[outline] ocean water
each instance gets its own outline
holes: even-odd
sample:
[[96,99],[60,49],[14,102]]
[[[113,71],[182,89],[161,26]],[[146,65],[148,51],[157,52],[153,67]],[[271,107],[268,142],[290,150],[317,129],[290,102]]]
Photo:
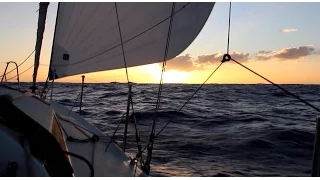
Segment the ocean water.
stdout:
[[[165,84],[162,91],[161,104],[156,123],[156,133],[160,130],[170,118],[174,118],[154,142],[154,148],[151,169],[151,176],[285,176],[311,176],[312,157],[316,120],[319,113],[273,86],[267,84],[245,85],[233,85],[213,84],[205,85],[181,111],[177,111],[196,89],[200,85]],[[92,123],[108,136],[112,136],[120,119],[126,111],[128,84],[86,84],[84,88],[83,103],[83,117]],[[152,120],[157,96],[158,85],[146,84],[134,84],[132,88],[132,94],[137,124],[143,147],[147,144],[151,129]],[[62,83],[55,83],[52,98],[69,107],[75,101],[81,89],[80,84]],[[320,107],[320,85],[282,85],[287,89],[315,106]],[[128,153],[134,156],[137,152],[135,137],[134,121],[131,115],[128,133]],[[114,139],[122,146],[124,123],[122,123]],[[22,83],[23,88],[31,87],[29,83]],[[74,107],[73,111],[79,111],[79,107]]]

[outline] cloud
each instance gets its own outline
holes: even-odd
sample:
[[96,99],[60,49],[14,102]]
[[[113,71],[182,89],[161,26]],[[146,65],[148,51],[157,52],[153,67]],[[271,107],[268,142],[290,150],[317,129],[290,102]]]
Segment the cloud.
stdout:
[[[250,57],[250,54],[248,53],[237,52],[235,51],[230,54],[232,58],[236,60],[241,63],[249,61],[251,58],[256,60],[264,61],[272,59],[281,60],[279,61],[288,60],[294,60],[303,58],[310,55],[320,55],[320,50],[316,50],[311,44],[306,46],[294,47],[285,48],[280,50],[274,51],[267,51],[263,50],[259,51],[252,57]],[[220,63],[222,59],[224,54],[218,52],[213,54],[201,55],[193,58],[190,54],[181,55],[176,57],[171,60],[167,61],[166,66],[167,70],[189,71],[202,70],[209,66]],[[161,67],[162,63],[157,64]]]
[[287,59],[299,59],[299,58],[307,56],[312,54],[315,53],[315,49],[311,46],[303,46],[299,47],[287,48],[281,50],[274,55],[275,58],[286,60]]
[[[192,70],[196,66],[193,61],[191,56],[189,55],[191,54],[187,54],[185,55],[176,57],[173,59],[166,62],[166,66],[170,68],[168,69],[173,69],[177,70],[188,71]],[[158,64],[161,66],[162,66],[162,63]]]
[[[205,55],[201,55],[195,58],[193,58],[188,54],[176,57],[174,59],[167,61],[166,65],[167,69],[172,69],[180,71],[191,71],[204,69],[208,66],[212,65],[216,63],[220,63],[222,59],[224,54],[220,53],[212,53],[214,54]],[[249,53],[234,52],[230,53],[231,57],[239,62],[245,62],[249,60]],[[162,62],[157,65],[162,66]]]
[[[222,59],[224,54],[220,53],[213,53],[215,54],[208,55],[204,55],[198,56],[198,59],[196,61],[197,63],[202,64],[212,64],[217,62],[221,62]],[[230,54],[232,58],[238,61],[239,62],[245,62],[250,59],[249,57],[249,53],[244,54],[244,53],[234,51]]]
[[287,29],[283,29],[280,31],[285,33],[292,32],[296,32],[298,30],[296,29],[292,29],[294,28],[290,29],[286,28]]
[[269,51],[258,51],[260,52],[256,53],[256,60],[268,60],[272,58],[273,58],[273,56],[275,52]]
[[312,45],[308,46],[304,46],[287,48],[282,49],[278,51],[260,51],[257,53],[256,54],[256,60],[266,60],[273,59],[284,60],[288,60],[299,59],[313,54],[317,54],[318,53]]

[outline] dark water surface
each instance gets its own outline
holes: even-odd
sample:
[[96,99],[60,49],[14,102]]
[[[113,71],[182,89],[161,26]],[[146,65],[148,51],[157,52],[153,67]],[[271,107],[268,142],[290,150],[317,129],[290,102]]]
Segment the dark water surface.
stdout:
[[[176,112],[196,89],[198,85],[165,84],[163,89],[160,109],[158,115],[156,132],[171,118],[175,118],[155,141],[152,163],[152,176],[199,176],[201,175],[185,164],[187,163],[206,176],[310,176],[311,170],[316,117],[319,113],[293,98],[287,95],[271,85],[258,84],[254,85],[205,85],[181,112]],[[106,134],[111,137],[121,117],[126,112],[127,96],[127,84],[87,84],[84,90],[83,102],[84,118],[91,122]],[[142,84],[134,84],[133,89],[133,102],[143,147],[146,145],[150,132],[158,88],[158,85]],[[54,83],[53,99],[64,104],[73,104],[80,91],[80,84]],[[287,89],[320,108],[320,85],[282,85]],[[130,118],[128,137],[128,152],[134,155],[138,151],[135,142],[134,120]],[[124,124],[122,123],[116,137],[120,145],[123,138]],[[23,88],[28,88],[30,84],[22,83]],[[73,111],[78,111],[80,107],[75,107]]]

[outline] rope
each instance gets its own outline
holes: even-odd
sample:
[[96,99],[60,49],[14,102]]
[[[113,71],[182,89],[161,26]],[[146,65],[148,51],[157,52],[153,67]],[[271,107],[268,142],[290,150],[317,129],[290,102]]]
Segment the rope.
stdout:
[[[202,87],[211,77],[220,67],[223,63],[222,61],[219,65],[209,76],[197,89],[191,96],[183,105],[178,111],[179,113],[185,106],[194,96]],[[171,118],[160,131],[159,131],[155,137],[156,139],[159,135],[167,126],[173,119],[174,118]]]
[[230,31],[231,17],[231,3],[230,1],[229,10],[229,17],[228,32],[227,47],[227,54],[229,54],[229,46],[230,42],[229,44],[230,40]]
[[[123,39],[122,36],[120,23],[119,18],[117,4],[115,1],[115,8],[117,17],[117,21],[119,30],[119,32],[121,43],[123,58],[125,67],[126,75],[128,86],[129,88],[129,82],[130,82],[128,73],[126,59],[124,51]],[[136,140],[138,151],[137,158],[141,157],[140,158],[140,163],[143,164],[141,156],[142,155],[141,151],[141,147],[140,140],[136,123],[136,118],[134,113],[134,109],[133,104],[132,97],[130,94],[130,100],[131,106],[133,113],[133,115],[135,123],[135,130]],[[127,116],[126,118],[128,118]],[[126,134],[125,135],[126,137]]]
[[232,61],[238,64],[246,69],[250,71],[256,75],[267,81],[273,85],[280,89],[286,93],[297,99],[301,102],[312,108],[317,111],[320,112],[320,109],[311,104],[297,96],[297,95],[294,94],[277,84],[264,77],[256,72],[247,67],[246,66],[231,58]]
[[[34,65],[31,66],[27,68],[29,69],[27,69],[21,73],[19,73],[19,74],[14,76],[6,80],[8,81],[14,78],[18,77],[18,75],[20,76],[22,74],[26,72],[31,69]],[[47,65],[45,64],[39,64],[45,66]],[[6,75],[8,74],[10,73],[6,73]],[[17,68],[13,69],[14,70]],[[2,77],[1,75],[0,77]],[[21,64],[22,64],[22,63],[21,62]]]
[[74,153],[67,151],[62,151],[64,154],[75,157],[85,162],[88,166],[90,170],[90,177],[94,177],[94,169],[92,164],[85,158],[84,157]]
[[193,170],[197,173],[203,176],[203,177],[207,177],[205,175],[198,170],[193,167],[189,164],[181,159],[180,157],[176,156],[179,160]]
[[138,151],[138,155],[137,153],[136,158],[139,159],[140,157],[140,165],[143,166],[144,166],[144,163],[142,157],[142,151],[141,140],[139,136],[139,132],[138,130],[136,118],[134,110],[132,96],[130,96],[130,100],[133,116],[134,120],[134,124],[135,130],[136,142]]
[[[73,127],[75,127],[79,130],[79,128],[80,128],[94,135],[97,135],[93,132],[92,132],[86,128],[79,125],[69,120],[65,119],[57,114],[57,116],[58,116],[60,120],[67,122],[73,125],[75,126]],[[80,131],[83,132],[81,129]]]
[[151,131],[149,139],[148,147],[148,151],[147,158],[145,164],[144,170],[148,172],[145,173],[149,174],[150,170],[150,165],[152,154],[153,147],[153,143],[156,126],[156,118],[160,104],[162,90],[163,84],[163,76],[165,71],[165,67],[168,53],[170,42],[171,33],[173,21],[173,16],[175,8],[175,2],[173,2],[172,7],[171,15],[167,37],[166,45],[165,50],[163,62],[162,67],[161,77],[160,80],[158,92],[156,105],[155,112],[153,118],[152,128]]
[[103,83],[103,82],[96,80],[86,77],[86,79],[88,79],[99,83]]
[[124,113],[117,125],[117,126],[108,144],[105,149],[105,151],[107,151],[111,143],[114,139],[115,135],[118,130],[121,123],[123,119],[126,114]]
[[[223,63],[222,61],[216,68],[208,77],[196,90],[189,98],[181,107],[178,111],[179,113],[185,106],[194,96],[203,86],[211,77],[220,67]],[[170,119],[169,120],[156,135],[154,138],[154,139],[158,137],[160,134],[168,125],[174,118],[174,117]],[[141,151],[144,152],[145,150],[148,146],[148,145]]]
[[130,83],[127,69],[127,65],[124,51],[123,40],[122,36],[120,23],[119,20],[118,11],[117,4],[115,1],[115,7],[117,19],[118,26],[119,32],[121,43],[123,58],[125,66],[127,80],[129,84],[129,81]]
[[[117,19],[119,33],[120,37],[122,52],[125,68],[127,81],[128,87],[129,91],[130,90],[129,77],[127,67],[126,58],[124,50],[123,40],[122,36],[120,23],[119,18],[117,4],[115,1],[115,7]],[[125,151],[126,143],[127,139],[126,141],[127,134],[128,118],[129,118],[128,115],[130,114],[127,114],[126,119],[124,135],[124,142],[123,151]],[[130,104],[131,94],[129,94],[128,98],[130,98],[130,99],[127,100],[129,101],[128,104],[129,102]],[[130,105],[127,110],[127,113],[129,113],[129,111]],[[132,92],[128,92],[130,93]]]
[[12,79],[17,77],[23,74],[32,68],[34,65],[31,66],[27,69],[21,73],[20,73],[17,75],[11,78],[7,79],[7,81],[12,80]]
[[[15,70],[27,61],[35,51],[36,50],[33,50],[26,59],[22,62],[16,67],[5,74],[6,75],[7,75]],[[1,77],[3,77],[3,75],[0,76]],[[17,76],[16,75],[16,77],[17,77]]]
[[76,103],[81,93],[80,91],[78,94],[78,95],[75,100],[72,107],[71,108],[68,114],[69,117],[70,115],[70,114],[75,106]]

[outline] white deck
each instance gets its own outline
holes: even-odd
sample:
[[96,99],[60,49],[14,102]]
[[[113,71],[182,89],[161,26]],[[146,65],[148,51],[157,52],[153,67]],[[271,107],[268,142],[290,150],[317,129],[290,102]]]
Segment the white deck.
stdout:
[[[146,176],[139,168],[135,168],[135,164],[130,164],[130,159],[115,143],[111,142],[107,152],[105,149],[110,139],[106,136],[94,126],[72,111],[69,116],[69,109],[55,102],[46,103],[29,93],[26,93],[0,86],[0,95],[8,94],[13,96],[14,100],[13,104],[19,108],[41,125],[49,131],[51,132],[52,128],[52,119],[56,117],[58,121],[66,132],[62,131],[66,143],[67,151],[83,156],[93,165],[95,176],[102,177],[120,177],[118,176],[127,177],[133,177],[135,172],[135,176]],[[74,176],[90,176],[90,169],[84,162],[74,157],[70,156],[71,163],[74,171]],[[93,133],[99,136],[100,138],[99,142],[76,142],[68,141],[66,134],[76,139],[88,139],[88,137],[92,137]],[[76,125],[84,128],[76,128]]]

